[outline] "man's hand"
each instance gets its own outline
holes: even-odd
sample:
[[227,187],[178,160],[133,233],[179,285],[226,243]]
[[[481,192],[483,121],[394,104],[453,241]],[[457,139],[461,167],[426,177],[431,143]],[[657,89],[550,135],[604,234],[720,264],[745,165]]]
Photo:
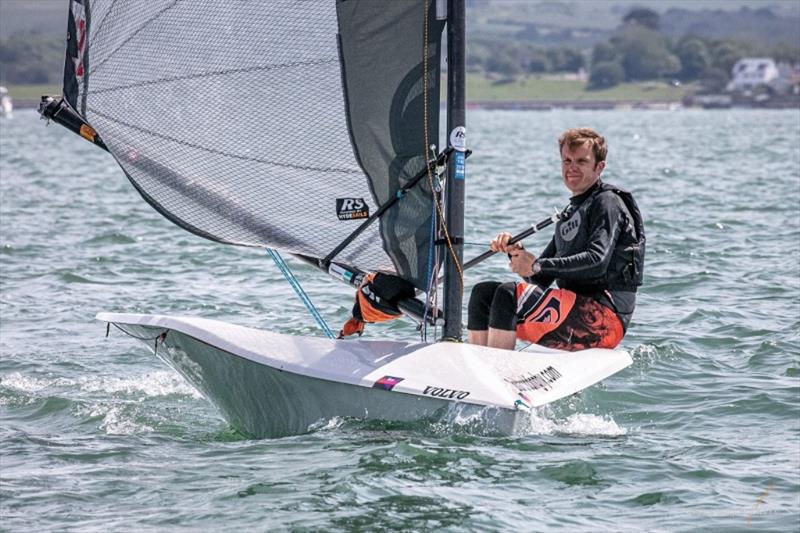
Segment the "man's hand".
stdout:
[[521,248],[511,250],[508,252],[510,260],[509,264],[511,271],[523,277],[528,277],[534,275],[533,267],[536,257],[531,253],[525,250]]
[[533,264],[536,258],[533,254],[523,249],[522,243],[517,243],[509,245],[508,243],[512,236],[510,233],[499,233],[490,243],[490,249],[495,252],[502,252],[508,254],[510,261],[509,266],[513,272],[523,277],[527,277],[533,275]]
[[499,233],[490,243],[490,249],[495,252],[511,253],[513,250],[522,250],[522,245],[519,243],[509,245],[508,243],[512,236],[510,233]]

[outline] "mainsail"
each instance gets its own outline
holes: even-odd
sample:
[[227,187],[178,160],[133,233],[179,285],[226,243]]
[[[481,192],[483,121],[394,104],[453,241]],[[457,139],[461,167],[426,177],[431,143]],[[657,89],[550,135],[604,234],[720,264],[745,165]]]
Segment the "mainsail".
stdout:
[[[71,0],[64,92],[65,101],[94,128],[141,195],[162,214],[185,229],[215,241],[246,246],[270,247],[322,260],[426,166],[428,143],[438,144],[441,22],[435,15],[435,0],[376,2],[353,0],[242,2]],[[427,284],[433,205],[428,179],[423,179],[335,256],[336,261],[362,269],[394,272],[423,290]]]

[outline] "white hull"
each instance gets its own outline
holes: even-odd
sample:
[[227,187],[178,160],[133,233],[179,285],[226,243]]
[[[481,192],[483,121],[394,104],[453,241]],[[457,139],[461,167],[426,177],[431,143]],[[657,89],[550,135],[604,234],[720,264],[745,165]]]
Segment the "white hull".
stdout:
[[11,117],[13,110],[13,106],[11,98],[7,96],[3,96],[0,100],[0,116],[7,117]]
[[621,350],[590,350],[570,353],[533,346],[530,351],[515,352],[455,343],[419,344],[391,341],[335,340],[279,334],[205,319],[147,315],[99,313],[97,319],[111,323],[144,342],[210,400],[234,427],[256,437],[274,437],[307,432],[313,424],[339,416],[392,421],[442,420],[454,415],[463,418],[478,414],[484,431],[508,434],[527,422],[528,409],[572,394],[623,369],[631,363],[630,355]]

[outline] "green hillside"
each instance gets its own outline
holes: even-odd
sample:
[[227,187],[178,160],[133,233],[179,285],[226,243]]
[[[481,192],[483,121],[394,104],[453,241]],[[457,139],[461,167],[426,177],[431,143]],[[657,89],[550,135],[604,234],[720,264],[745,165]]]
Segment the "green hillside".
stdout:
[[479,75],[468,75],[466,82],[467,100],[472,102],[481,101],[517,101],[521,102],[538,101],[630,101],[643,102],[666,101],[680,101],[684,95],[694,85],[685,85],[674,87],[661,82],[624,83],[605,90],[587,90],[584,82],[573,80],[545,79],[523,79],[507,83],[499,83]]
[[[688,90],[693,88],[692,84],[675,87],[660,82],[624,83],[607,90],[587,90],[583,82],[573,80],[543,79],[532,78],[519,80],[508,83],[499,83],[476,74],[469,74],[466,81],[467,100],[471,102],[525,102],[548,101],[552,102],[565,101],[624,101],[647,102],[680,101]],[[58,85],[13,85],[8,87],[11,97],[18,102],[38,102],[41,95],[59,95],[62,88]]]

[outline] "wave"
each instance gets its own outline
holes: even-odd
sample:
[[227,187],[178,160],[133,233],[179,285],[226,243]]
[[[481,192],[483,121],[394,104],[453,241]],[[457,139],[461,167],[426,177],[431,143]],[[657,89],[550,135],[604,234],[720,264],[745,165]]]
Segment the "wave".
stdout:
[[144,374],[130,377],[96,376],[84,376],[74,379],[61,377],[51,378],[32,376],[16,372],[0,376],[0,387],[34,395],[42,390],[57,388],[77,388],[82,391],[96,393],[139,395],[154,397],[177,395],[191,396],[197,398],[202,397],[197,391],[178,375],[171,371],[165,370],[151,372]]
[[123,285],[127,282],[121,281],[112,281],[92,279],[91,278],[72,273],[73,272],[65,272],[60,274],[60,279],[66,283],[92,284],[109,285]]
[[555,416],[550,406],[545,406],[531,412],[525,435],[551,435],[585,437],[621,437],[627,434],[627,429],[618,425],[611,415],[601,415],[590,413],[574,413],[563,418]]
[[82,244],[89,245],[119,244],[133,244],[138,241],[134,238],[119,232],[113,232],[100,235],[91,238],[84,241]]

